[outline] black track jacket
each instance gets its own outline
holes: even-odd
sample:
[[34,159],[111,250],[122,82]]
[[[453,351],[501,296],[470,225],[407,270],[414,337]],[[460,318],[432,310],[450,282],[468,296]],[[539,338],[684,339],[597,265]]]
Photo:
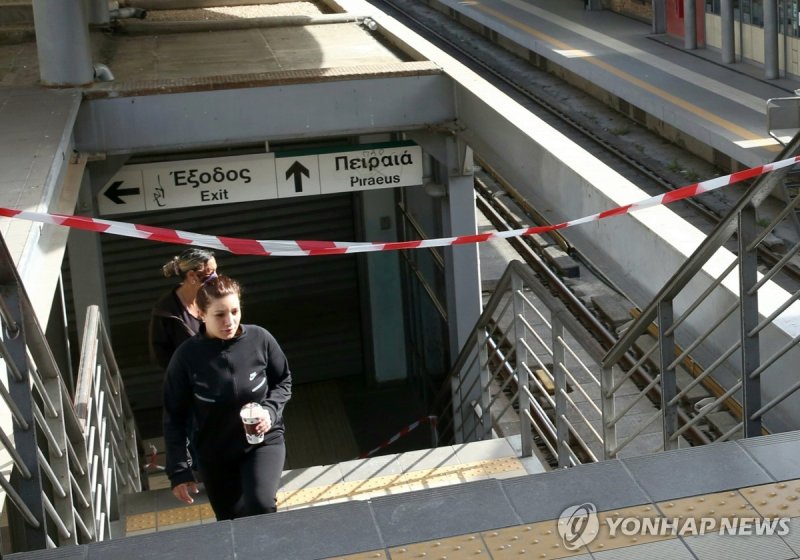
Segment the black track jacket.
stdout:
[[237,462],[251,446],[247,443],[239,413],[240,407],[249,402],[258,402],[268,410],[273,424],[265,439],[265,443],[283,435],[282,412],[291,395],[291,375],[286,358],[274,337],[267,330],[255,325],[241,325],[240,333],[230,341],[206,337],[204,328],[177,349],[167,368],[164,390],[164,434],[166,449],[166,471],[173,487],[181,483],[194,480],[187,458],[186,433],[188,414],[193,416],[193,431],[191,435],[199,463],[224,461]]

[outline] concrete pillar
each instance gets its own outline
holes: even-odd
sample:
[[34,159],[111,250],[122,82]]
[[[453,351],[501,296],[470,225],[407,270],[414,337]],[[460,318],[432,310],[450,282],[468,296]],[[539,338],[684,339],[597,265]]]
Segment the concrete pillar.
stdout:
[[88,84],[93,81],[93,71],[87,19],[85,11],[84,0],[32,0],[41,82],[48,86],[75,86]]
[[108,0],[88,0],[88,22],[91,24],[102,25],[110,23],[110,13]]
[[662,34],[666,32],[666,0],[652,0],[652,30],[654,34]]
[[[447,308],[450,336],[451,359],[455,361],[459,352],[466,342],[481,312],[481,298],[478,248],[476,244],[466,244],[449,247],[444,250],[447,293]],[[446,174],[441,179],[446,183],[448,195],[443,201],[443,221],[446,236],[472,235],[477,233],[476,214],[472,168],[472,154],[470,150],[454,140],[450,140],[446,165]]]
[[776,0],[767,0],[763,2],[764,46],[765,60],[764,58],[765,74],[766,79],[776,79],[780,77],[779,62],[778,39],[778,23],[777,4]]
[[684,48],[687,50],[695,50],[697,47],[697,28],[696,5],[695,0],[684,0]]
[[734,15],[733,0],[721,0],[721,56],[723,64],[732,64],[736,62],[735,48]]

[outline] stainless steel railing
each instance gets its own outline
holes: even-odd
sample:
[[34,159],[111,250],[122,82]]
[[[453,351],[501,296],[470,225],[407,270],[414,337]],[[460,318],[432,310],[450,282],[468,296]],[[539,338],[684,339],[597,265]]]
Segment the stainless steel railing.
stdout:
[[111,520],[118,517],[118,494],[142,491],[141,468],[138,452],[139,446],[133,413],[126,395],[122,378],[111,348],[110,341],[98,307],[93,305],[87,311],[75,398],[75,412],[82,429],[87,449],[88,466],[91,472],[90,485],[95,501],[94,524],[98,540],[103,540],[109,533]]
[[604,353],[601,346],[557,298],[550,293],[527,265],[515,260],[506,269],[454,366],[444,398],[440,399],[439,435],[463,442],[520,434],[523,456],[530,456],[537,446],[557,459],[558,466],[567,466],[603,459],[605,440],[614,441],[602,429],[602,418],[613,413],[613,403],[600,398],[604,375],[600,364]]
[[[716,441],[760,435],[769,427],[773,432],[796,427],[793,412],[794,404],[788,400],[800,387],[795,375],[800,337],[795,326],[800,290],[779,288],[773,281],[800,251],[800,241],[788,249],[778,261],[767,270],[759,272],[757,257],[759,246],[768,242],[773,231],[780,226],[786,227],[800,200],[797,196],[787,200],[782,211],[767,223],[759,217],[759,206],[793,168],[786,167],[761,177],[667,283],[603,359],[604,368],[617,373],[605,396],[613,396],[619,384],[617,380],[631,376],[630,355],[637,355],[637,367],[649,360],[661,392],[661,408],[649,421],[659,420],[663,437],[656,450],[677,448],[688,430],[702,428]],[[688,417],[679,417],[680,405],[695,386],[712,378],[720,385],[713,397],[698,404]],[[693,372],[694,380],[679,389],[676,380],[690,355],[704,364],[699,372]],[[739,253],[726,264],[716,251],[735,236]],[[800,137],[795,137],[778,158],[784,160],[800,153]],[[728,410],[740,411],[735,421],[719,424],[715,418],[726,404]],[[648,329],[658,334],[649,348],[641,348],[638,342]],[[614,457],[624,446],[624,441],[609,452]]]
[[85,334],[87,343],[103,350],[98,353],[84,347],[79,384],[80,398],[73,402],[4,241],[0,245],[0,392],[5,410],[0,409],[0,450],[8,457],[10,468],[0,476],[0,485],[6,496],[12,551],[16,552],[98,541],[109,537],[109,523],[117,514],[116,505],[119,494],[141,489],[135,427],[107,341],[95,311],[90,310],[86,333],[97,331],[98,335]]
[[[770,269],[758,270],[757,253],[760,245],[775,241],[769,236],[776,228],[791,229],[789,218],[800,204],[800,196],[791,198],[769,223],[759,218],[758,207],[793,168],[786,166],[762,176],[616,341],[607,332],[591,335],[541,283],[525,264],[510,264],[458,358],[436,408],[442,440],[468,441],[521,433],[523,455],[530,455],[537,446],[560,467],[584,462],[758,435],[772,430],[795,429],[800,419],[793,396],[800,388],[794,365],[800,358],[800,329],[795,318],[800,315],[800,288],[778,287],[775,282],[782,270],[800,255],[800,238]],[[779,161],[800,154],[800,136],[787,145]],[[737,256],[717,252],[734,235],[739,248]]]

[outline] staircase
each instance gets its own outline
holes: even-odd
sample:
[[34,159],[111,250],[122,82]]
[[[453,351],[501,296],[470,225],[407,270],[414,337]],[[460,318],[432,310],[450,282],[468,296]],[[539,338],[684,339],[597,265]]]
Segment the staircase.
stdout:
[[11,44],[15,44],[35,40],[32,4],[30,0],[0,0],[0,45]]
[[[278,511],[291,511],[326,504],[370,500],[377,497],[484,480],[510,478],[544,471],[545,467],[535,458],[519,459],[519,436],[408,452],[285,471],[282,475],[278,498]],[[120,519],[112,530],[115,537],[131,536],[161,532],[216,522],[203,489],[192,505],[184,505],[174,497],[161,475],[151,476],[151,488],[161,488],[125,496],[120,511]]]

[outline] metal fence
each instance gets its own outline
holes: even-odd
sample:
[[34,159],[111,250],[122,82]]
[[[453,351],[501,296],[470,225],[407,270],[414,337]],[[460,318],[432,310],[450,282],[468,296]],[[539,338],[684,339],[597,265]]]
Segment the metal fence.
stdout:
[[139,464],[133,418],[96,309],[90,309],[77,387],[79,398],[74,401],[60,372],[4,241],[0,250],[0,355],[4,378],[0,383],[0,392],[5,408],[0,435],[0,444],[11,465],[0,477],[0,484],[6,496],[12,550],[16,552],[99,541],[110,537],[110,522],[117,516],[116,505],[120,492],[140,491]]
[[562,303],[549,292],[526,264],[513,260],[504,272],[453,369],[447,400],[440,408],[439,434],[463,442],[520,434],[523,456],[530,456],[537,447],[556,459],[561,467],[602,459],[604,438],[601,419],[608,404],[601,400],[602,372],[600,365],[604,350]]
[[[759,269],[757,252],[762,244],[775,248],[775,228],[797,232],[795,214],[800,208],[800,195],[787,196],[782,210],[768,220],[759,217],[759,206],[774,192],[792,193],[783,183],[798,175],[795,166],[786,166],[760,177],[645,309],[617,336],[593,324],[590,332],[556,299],[526,265],[511,262],[458,359],[436,410],[442,440],[469,441],[520,433],[523,455],[529,455],[538,447],[554,467],[665,450],[796,428],[800,420],[795,394],[800,388],[795,365],[800,359],[800,331],[795,318],[800,315],[800,285],[787,277],[776,283],[783,269],[800,256],[800,236],[769,268]],[[800,153],[800,139],[795,138],[777,159],[785,160]],[[735,253],[718,253],[719,248],[736,243]]]
[[[637,356],[633,368],[649,362],[661,391],[661,408],[648,422],[660,424],[663,434],[663,449],[676,449],[691,431],[700,429],[716,441],[760,435],[766,431],[765,419],[771,410],[775,413],[768,425],[773,432],[796,428],[794,417],[795,404],[787,401],[800,387],[796,375],[800,335],[793,334],[800,290],[793,287],[780,288],[774,282],[800,251],[800,241],[785,249],[782,257],[763,271],[759,271],[758,250],[761,245],[774,244],[773,232],[779,227],[794,229],[794,217],[800,198],[793,196],[786,200],[782,211],[769,220],[759,218],[759,207],[773,191],[780,192],[793,167],[785,167],[760,177],[674,276],[664,286],[603,360],[604,368],[621,368],[623,378],[632,374],[630,355]],[[691,390],[702,384],[712,387],[714,396],[699,403],[687,414],[682,406]],[[729,241],[736,241],[737,255],[724,264],[716,252]],[[800,153],[800,141],[796,136],[777,159],[787,159]],[[638,342],[647,330],[655,333],[654,344],[643,348]],[[682,371],[689,371],[694,379],[680,388],[677,380]],[[713,417],[723,411],[735,419],[721,424]]]

